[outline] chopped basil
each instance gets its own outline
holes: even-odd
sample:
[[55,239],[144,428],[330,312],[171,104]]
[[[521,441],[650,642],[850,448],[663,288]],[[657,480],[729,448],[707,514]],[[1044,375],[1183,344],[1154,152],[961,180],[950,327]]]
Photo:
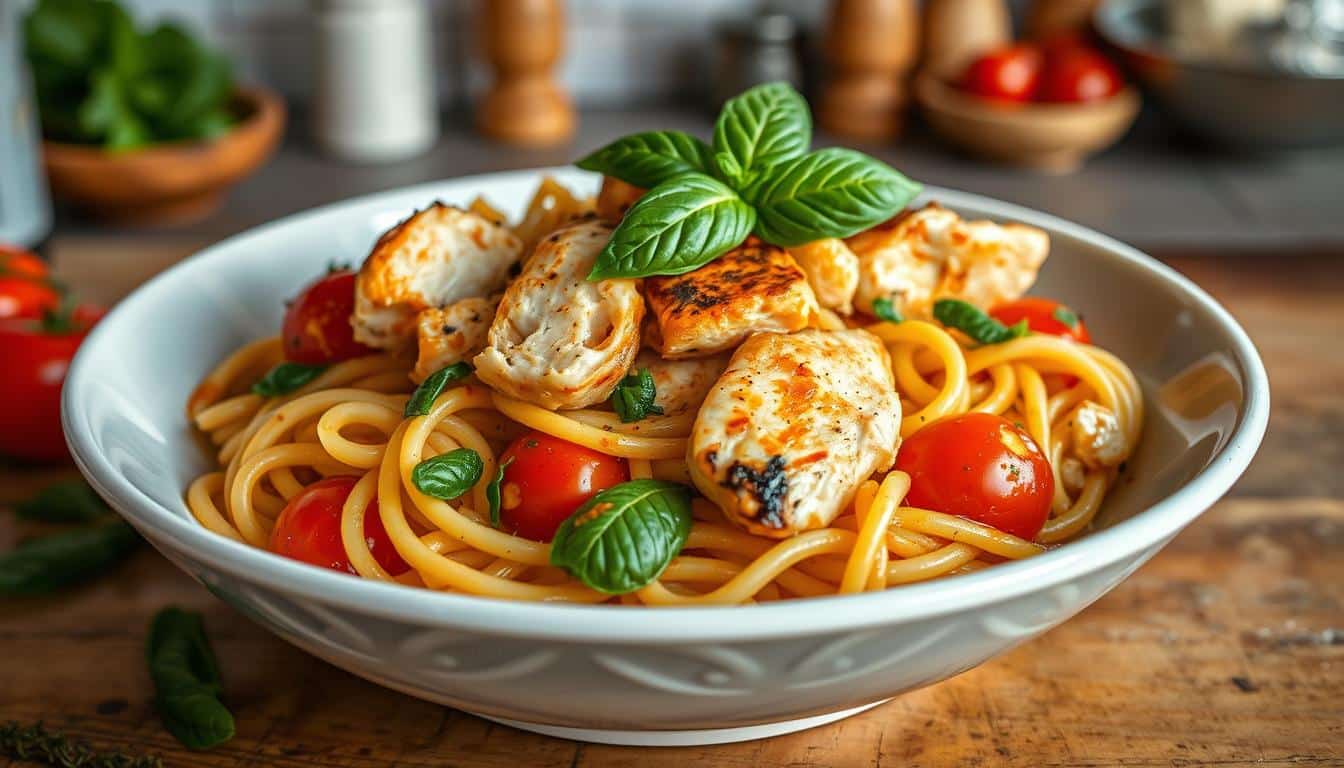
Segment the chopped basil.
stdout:
[[501,493],[505,469],[514,461],[514,457],[510,457],[499,464],[494,479],[487,485],[486,492],[490,519],[492,527],[499,528],[501,521]]
[[1079,322],[1079,318],[1077,314],[1068,307],[1061,304],[1054,309],[1052,313],[1053,317],[1070,329],[1076,329]]
[[483,471],[483,462],[477,451],[467,448],[459,448],[419,462],[412,471],[412,481],[416,488],[426,495],[443,500],[456,499],[469,491],[479,480]]
[[435,401],[449,383],[463,379],[471,375],[472,369],[470,365],[464,362],[459,362],[440,369],[425,379],[414,391],[407,403],[404,412],[404,418],[427,415]]
[[263,397],[273,397],[287,394],[309,383],[327,368],[322,365],[310,365],[292,362],[285,362],[277,365],[252,386],[252,392]]
[[156,691],[155,705],[166,729],[187,748],[195,750],[209,749],[230,740],[236,731],[233,716],[220,700],[222,681],[219,666],[203,627],[201,615],[171,607],[158,613],[152,621],[147,642],[147,656],[150,674]]
[[33,497],[15,505],[15,513],[22,519],[51,523],[78,523],[93,522],[109,514],[109,509],[88,484],[81,480],[73,480],[50,485],[42,489]]
[[89,525],[27,540],[0,556],[0,597],[44,594],[85,581],[103,573],[123,561],[141,543],[141,539],[131,526],[118,518],[109,517]]
[[638,590],[656,579],[685,545],[692,523],[689,487],[679,484],[649,479],[639,479],[626,482],[599,492],[576,510],[557,530],[551,548],[551,563],[563,568],[584,584],[604,594],[624,594]]
[[656,404],[656,388],[654,380],[648,368],[642,368],[637,373],[628,375],[619,382],[610,399],[614,410],[623,423],[638,422],[651,414],[662,415],[664,410]]
[[940,299],[933,304],[933,316],[946,327],[960,330],[973,340],[982,344],[997,344],[1026,336],[1029,330],[1025,319],[1009,327],[998,321],[970,303],[957,299]]
[[875,316],[882,320],[893,323],[900,323],[904,321],[903,315],[895,309],[893,302],[890,298],[883,297],[873,300],[873,311]]

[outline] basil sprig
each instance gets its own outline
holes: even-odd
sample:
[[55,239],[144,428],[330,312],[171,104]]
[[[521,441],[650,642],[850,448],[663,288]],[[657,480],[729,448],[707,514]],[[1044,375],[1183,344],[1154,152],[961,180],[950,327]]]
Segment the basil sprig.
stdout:
[[495,476],[486,487],[486,493],[489,516],[492,527],[499,528],[501,521],[502,486],[505,470],[515,460],[512,456],[499,463]]
[[412,394],[404,409],[404,418],[427,415],[435,401],[449,383],[463,379],[469,376],[473,371],[470,365],[464,362],[459,362],[440,369],[425,379]]
[[233,716],[220,700],[222,680],[218,663],[205,633],[200,615],[173,607],[159,612],[152,621],[146,646],[149,671],[156,690],[155,704],[166,729],[187,748],[195,750],[209,749],[231,739],[236,731]]
[[1077,314],[1071,309],[1065,305],[1061,305],[1056,306],[1052,313],[1052,317],[1070,329],[1076,329],[1080,320]]
[[656,579],[685,545],[692,523],[689,489],[685,485],[650,479],[641,479],[626,482],[601,491],[582,505],[560,525],[553,540],[550,559],[552,564],[563,568],[584,584],[604,594],[625,594],[640,589]]
[[623,423],[629,423],[639,421],[651,414],[662,415],[664,409],[656,404],[656,385],[648,368],[644,368],[635,373],[629,374],[620,381],[611,396],[610,401],[614,410]]
[[708,174],[713,170],[712,150],[704,141],[679,131],[653,131],[627,135],[574,163],[580,168],[615,177],[639,187],[651,188],[664,181],[686,173],[698,172]]
[[426,495],[443,500],[456,499],[470,490],[481,478],[484,467],[482,459],[476,451],[468,448],[458,448],[419,462],[412,470],[412,481],[416,488]]
[[634,204],[611,236],[588,276],[588,280],[682,274],[700,267],[740,244],[750,233],[756,221],[756,211],[732,189],[720,181],[700,173],[688,173],[657,185]]
[[892,217],[918,194],[920,186],[883,163],[853,150],[831,148],[809,153],[811,121],[806,101],[786,83],[771,83],[755,87],[726,102],[716,122],[712,146],[674,131],[642,133],[620,139],[579,161],[578,166],[609,175],[648,190],[625,215],[594,265],[588,280],[682,274],[698,268],[741,244],[752,231],[767,242],[787,247],[830,237],[847,237]]
[[0,556],[0,597],[43,595],[84,581],[110,569],[125,559],[142,541],[133,528],[122,520],[109,516],[104,519],[86,526],[27,540]]
[[990,316],[974,305],[958,299],[940,299],[933,304],[933,315],[943,326],[960,330],[973,340],[982,344],[994,344],[1001,343],[1025,336],[1030,332],[1025,318],[1012,326],[1007,326]]
[[54,483],[44,488],[31,498],[15,505],[15,511],[18,517],[33,521],[51,523],[82,523],[96,521],[108,515],[110,511],[88,484],[79,480]]
[[904,317],[899,311],[895,309],[892,299],[885,297],[880,297],[872,301],[874,316],[881,320],[893,323],[900,323],[904,321]]
[[252,386],[252,392],[263,397],[273,397],[287,394],[309,383],[327,368],[322,365],[310,365],[292,362],[283,362],[274,367]]

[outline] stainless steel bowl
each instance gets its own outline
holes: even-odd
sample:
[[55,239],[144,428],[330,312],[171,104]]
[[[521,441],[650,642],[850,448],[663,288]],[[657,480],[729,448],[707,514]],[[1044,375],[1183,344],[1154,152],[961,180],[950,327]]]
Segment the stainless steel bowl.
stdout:
[[1196,134],[1235,147],[1258,149],[1281,149],[1344,143],[1344,72],[1311,72],[1251,57],[1227,61],[1176,53],[1170,45],[1163,0],[1108,0],[1097,9],[1093,22],[1103,39],[1120,51],[1125,63],[1168,114]]

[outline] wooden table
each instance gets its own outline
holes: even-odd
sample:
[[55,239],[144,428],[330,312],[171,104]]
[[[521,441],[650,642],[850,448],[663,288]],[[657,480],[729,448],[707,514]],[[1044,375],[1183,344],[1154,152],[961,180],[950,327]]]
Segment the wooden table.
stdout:
[[[163,755],[169,765],[384,768],[392,766],[524,767],[666,766],[1031,766],[1344,765],[1344,338],[1344,253],[1172,256],[1168,260],[1224,302],[1257,340],[1275,387],[1269,434],[1257,460],[1231,494],[1122,585],[1071,621],[1026,645],[965,674],[831,726],[761,742],[703,748],[648,750],[585,745],[524,733],[379,688],[307,656],[244,620],[148,548],[109,579],[52,598],[4,604],[0,617],[0,719],[38,720],[103,745]],[[232,742],[207,754],[185,753],[163,730],[151,709],[142,646],[149,617],[168,602],[202,611],[221,660],[239,733]],[[198,244],[158,236],[146,241],[63,238],[54,245],[58,269],[87,294],[109,301]],[[60,472],[0,471],[0,506],[23,496]],[[8,546],[19,533],[7,514],[0,517],[0,546]]]

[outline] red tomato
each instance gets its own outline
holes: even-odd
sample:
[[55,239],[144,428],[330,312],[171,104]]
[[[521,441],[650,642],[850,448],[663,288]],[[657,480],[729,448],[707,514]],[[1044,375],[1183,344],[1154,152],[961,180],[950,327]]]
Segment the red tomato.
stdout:
[[16,457],[40,461],[57,461],[69,458],[60,420],[60,393],[70,361],[88,331],[102,316],[102,310],[90,307],[80,307],[69,318],[70,328],[57,331],[44,330],[42,322],[29,318],[12,318],[0,321],[0,358],[5,362],[0,377],[0,453]]
[[54,310],[60,305],[60,295],[51,285],[39,279],[0,274],[0,318],[38,318],[48,311]]
[[49,273],[46,264],[35,255],[27,251],[11,246],[0,244],[0,275],[23,277],[35,280],[45,280]]
[[374,353],[374,350],[354,340],[351,318],[354,310],[355,273],[347,270],[333,272],[311,284],[289,305],[284,318],[282,332],[285,357],[291,361],[313,365],[333,363]]
[[1029,44],[1017,44],[982,55],[970,64],[963,76],[960,84],[963,91],[990,100],[1021,102],[1030,100],[1035,93],[1042,66],[1042,54],[1038,48]]
[[910,474],[912,483],[906,502],[914,506],[964,517],[1029,540],[1037,535],[1047,519],[1054,491],[1053,478],[1047,459],[1025,430],[994,414],[970,413],[933,422],[907,438],[900,447],[895,468]]
[[527,538],[539,541],[550,541],[559,525],[581,505],[598,492],[629,480],[628,462],[534,430],[514,441],[501,457],[501,463],[507,463],[501,488],[501,517],[505,528]]
[[1048,48],[1036,98],[1044,102],[1073,103],[1094,101],[1108,98],[1119,92],[1123,86],[1123,79],[1114,65],[1101,53],[1083,44],[1055,43]]
[[[271,538],[270,549],[277,554],[314,565],[348,573],[356,573],[350,563],[341,540],[340,522],[343,505],[359,478],[348,476],[331,476],[310,485],[290,500],[277,519]],[[396,551],[381,521],[376,500],[371,501],[365,513],[364,532],[373,557],[384,570],[394,576],[407,572],[409,567]]]
[[1048,298],[1036,297],[1025,297],[993,307],[989,314],[1004,324],[1011,326],[1025,319],[1030,330],[1034,332],[1068,338],[1084,343],[1091,343],[1091,337],[1081,317],[1061,303]]

